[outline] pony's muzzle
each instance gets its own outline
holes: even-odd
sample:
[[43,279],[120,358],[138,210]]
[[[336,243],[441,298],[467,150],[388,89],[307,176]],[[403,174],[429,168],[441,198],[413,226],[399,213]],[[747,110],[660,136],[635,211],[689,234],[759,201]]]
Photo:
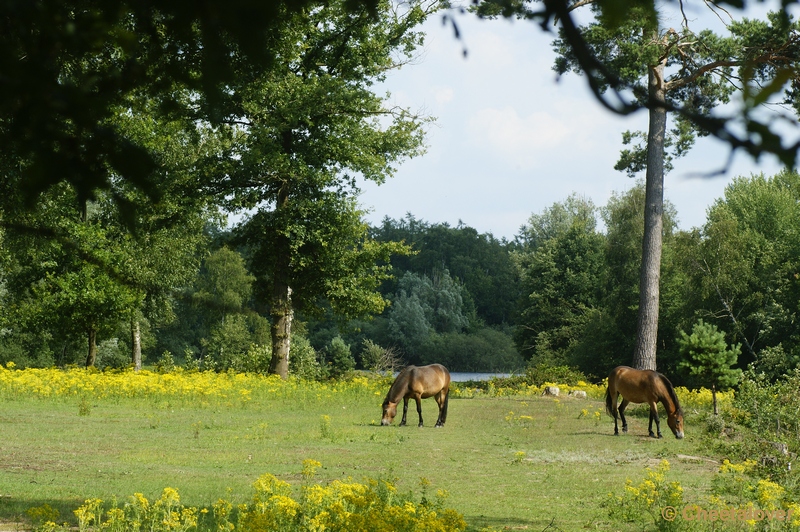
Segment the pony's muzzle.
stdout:
[[679,431],[681,432],[676,432],[675,435],[677,439],[682,439],[684,438],[684,434],[683,431]]
[[386,426],[390,425],[390,421],[386,420],[387,419],[382,419],[381,422],[381,426]]

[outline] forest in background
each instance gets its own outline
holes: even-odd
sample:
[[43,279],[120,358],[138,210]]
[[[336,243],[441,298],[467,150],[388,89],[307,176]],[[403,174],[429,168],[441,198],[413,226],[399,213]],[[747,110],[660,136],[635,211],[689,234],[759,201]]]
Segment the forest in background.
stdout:
[[[453,371],[521,371],[527,366],[568,366],[599,379],[614,365],[629,364],[635,328],[644,194],[642,182],[597,207],[577,193],[530,217],[512,242],[481,233],[463,223],[456,226],[421,221],[410,214],[400,220],[387,218],[368,233],[377,242],[403,242],[413,250],[391,257],[392,276],[382,282],[378,292],[391,303],[381,314],[359,319],[338,318],[321,297],[312,312],[297,312],[289,371],[312,379],[335,376],[352,369],[384,369],[390,364],[442,362]],[[800,299],[800,175],[787,171],[775,176],[737,177],[709,209],[705,226],[688,231],[676,230],[676,210],[667,205],[658,357],[660,369],[681,384],[692,384],[692,377],[681,370],[680,334],[689,333],[700,320],[724,333],[726,344],[738,349],[737,367],[751,366],[774,379],[799,365],[800,347],[796,323]],[[178,276],[183,280],[179,290],[165,290],[144,306],[152,310],[139,316],[141,345],[146,365],[180,364],[203,369],[267,372],[270,356],[269,325],[266,297],[252,272],[255,256],[239,226],[222,231],[220,217],[206,216],[193,225],[151,233],[163,243],[147,256],[148,270],[154,277]],[[93,264],[76,264],[61,276],[42,272],[75,254],[52,240],[47,248],[37,235],[21,234],[3,239],[4,271],[0,363],[14,362],[18,367],[84,364],[87,340],[77,314],[94,316],[98,323],[96,365],[102,369],[131,366],[133,343],[130,315],[119,311],[128,295],[111,277],[99,285]],[[104,203],[93,203],[90,216],[104,224],[107,238],[114,227],[104,216]]]

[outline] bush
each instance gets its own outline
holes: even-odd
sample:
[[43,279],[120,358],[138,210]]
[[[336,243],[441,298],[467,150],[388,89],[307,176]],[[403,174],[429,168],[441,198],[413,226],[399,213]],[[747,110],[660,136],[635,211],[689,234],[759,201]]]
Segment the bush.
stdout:
[[793,356],[785,352],[781,343],[776,346],[766,347],[759,352],[756,360],[751,367],[756,374],[763,374],[771,381],[776,381],[780,378],[790,373],[797,367],[800,362],[797,356]]
[[541,363],[526,368],[526,380],[529,385],[540,386],[546,383],[554,383],[565,384],[574,386],[580,381],[585,382],[589,380],[582,372],[574,368],[567,366],[557,366]]
[[270,345],[251,345],[246,353],[234,355],[231,359],[231,369],[237,372],[260,373],[264,374],[268,373],[272,355],[272,350]]
[[124,369],[132,364],[132,356],[124,352],[117,338],[103,341],[97,346],[97,358],[96,365],[100,370],[113,369]]
[[175,363],[174,359],[172,355],[169,351],[164,351],[159,359],[155,362],[155,369],[157,373],[170,373],[174,371],[175,367]]
[[327,369],[320,363],[317,351],[311,345],[308,339],[303,336],[293,334],[289,360],[289,372],[299,378],[309,380],[320,380],[327,377]]
[[393,372],[403,364],[400,358],[396,351],[391,348],[384,348],[366,338],[363,342],[363,348],[360,355],[362,367],[368,370],[380,372],[388,371]]
[[440,363],[444,365],[451,371],[480,372],[510,372],[521,368],[524,364],[522,357],[518,353],[511,337],[503,332],[488,328],[484,328],[468,334],[460,333],[432,334],[423,342],[420,364]]

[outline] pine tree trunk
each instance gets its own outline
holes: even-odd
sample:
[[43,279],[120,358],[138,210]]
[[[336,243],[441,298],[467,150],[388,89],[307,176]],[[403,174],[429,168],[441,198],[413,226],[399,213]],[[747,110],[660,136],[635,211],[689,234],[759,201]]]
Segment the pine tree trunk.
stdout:
[[132,347],[132,359],[134,367],[134,371],[137,372],[141,370],[142,364],[141,337],[140,324],[138,320],[132,318],[131,325]]
[[96,361],[97,354],[96,333],[96,329],[90,326],[87,331],[88,341],[88,352],[86,362],[86,367],[91,367],[95,365]]
[[713,413],[716,417],[718,414],[718,410],[717,397],[716,392],[715,385],[712,385],[711,387],[712,397],[713,409]]
[[656,370],[656,353],[659,311],[659,294],[663,223],[664,149],[666,130],[666,108],[662,104],[666,102],[664,79],[664,61],[649,71],[649,127],[647,145],[646,189],[641,271],[640,276],[640,291],[636,341],[633,358],[633,367],[640,369]]

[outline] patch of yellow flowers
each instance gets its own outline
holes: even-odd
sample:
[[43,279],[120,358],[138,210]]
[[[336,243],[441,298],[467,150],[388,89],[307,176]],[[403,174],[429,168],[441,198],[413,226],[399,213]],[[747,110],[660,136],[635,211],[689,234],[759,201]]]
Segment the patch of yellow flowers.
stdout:
[[[282,380],[278,376],[247,373],[226,373],[187,371],[179,368],[169,373],[160,373],[144,370],[137,372],[131,370],[106,372],[76,367],[65,369],[48,368],[16,370],[12,362],[5,367],[0,366],[0,398],[11,399],[19,397],[56,398],[87,397],[101,399],[137,398],[166,400],[188,400],[201,404],[220,403],[245,405],[256,399],[327,400],[348,395],[354,398],[383,397],[392,381],[391,377],[373,378],[356,376],[346,380],[322,382],[293,379]],[[606,383],[594,384],[581,381],[573,385],[546,383],[540,386],[505,387],[492,381],[486,390],[480,390],[452,383],[451,394],[453,398],[470,398],[478,396],[499,397],[521,396],[526,397],[541,396],[546,386],[557,386],[562,394],[580,390],[586,392],[589,399],[604,400]],[[707,389],[690,390],[684,387],[677,387],[676,392],[684,408],[708,408],[712,403],[711,391]],[[720,406],[732,404],[733,391],[717,392],[717,399]]]
[[12,399],[22,397],[55,398],[86,397],[101,399],[136,398],[198,401],[202,403],[221,402],[244,405],[257,398],[294,399],[328,399],[336,395],[353,394],[360,396],[384,393],[388,386],[386,379],[373,379],[357,376],[347,380],[326,382],[304,381],[293,378],[283,380],[278,376],[247,373],[226,373],[186,371],[179,368],[169,373],[158,373],[145,370],[135,372],[131,370],[102,372],[92,369],[74,367],[65,369],[52,368],[15,370],[12,362],[5,367],[0,366],[0,398]]
[[666,522],[662,515],[662,510],[667,507],[674,508],[683,508],[683,489],[678,481],[668,482],[666,476],[670,469],[670,463],[666,460],[662,460],[656,468],[646,467],[646,477],[636,485],[629,478],[620,496],[609,492],[608,499],[609,516],[613,519],[625,522],[637,522],[644,528],[648,527],[648,522],[654,524],[658,530],[670,529],[672,523]]
[[[408,496],[400,495],[392,482],[372,479],[365,483],[335,480],[325,486],[311,482],[315,470],[322,464],[311,459],[303,462],[303,484],[296,499],[290,485],[270,474],[261,475],[253,485],[254,494],[249,502],[235,507],[227,500],[219,499],[210,510],[182,506],[177,490],[165,488],[160,499],[150,502],[140,493],[135,494],[121,507],[115,501],[107,511],[101,499],[91,499],[75,511],[79,532],[182,532],[198,529],[198,516],[208,517],[202,528],[222,532],[257,532],[275,530],[290,532],[347,532],[356,530],[367,532],[423,531],[438,532],[459,532],[466,529],[466,523],[460,514],[443,506],[448,493],[438,490],[433,501],[426,499],[424,481],[422,499],[418,504]],[[67,526],[48,521],[36,528],[41,532],[67,532]]]

